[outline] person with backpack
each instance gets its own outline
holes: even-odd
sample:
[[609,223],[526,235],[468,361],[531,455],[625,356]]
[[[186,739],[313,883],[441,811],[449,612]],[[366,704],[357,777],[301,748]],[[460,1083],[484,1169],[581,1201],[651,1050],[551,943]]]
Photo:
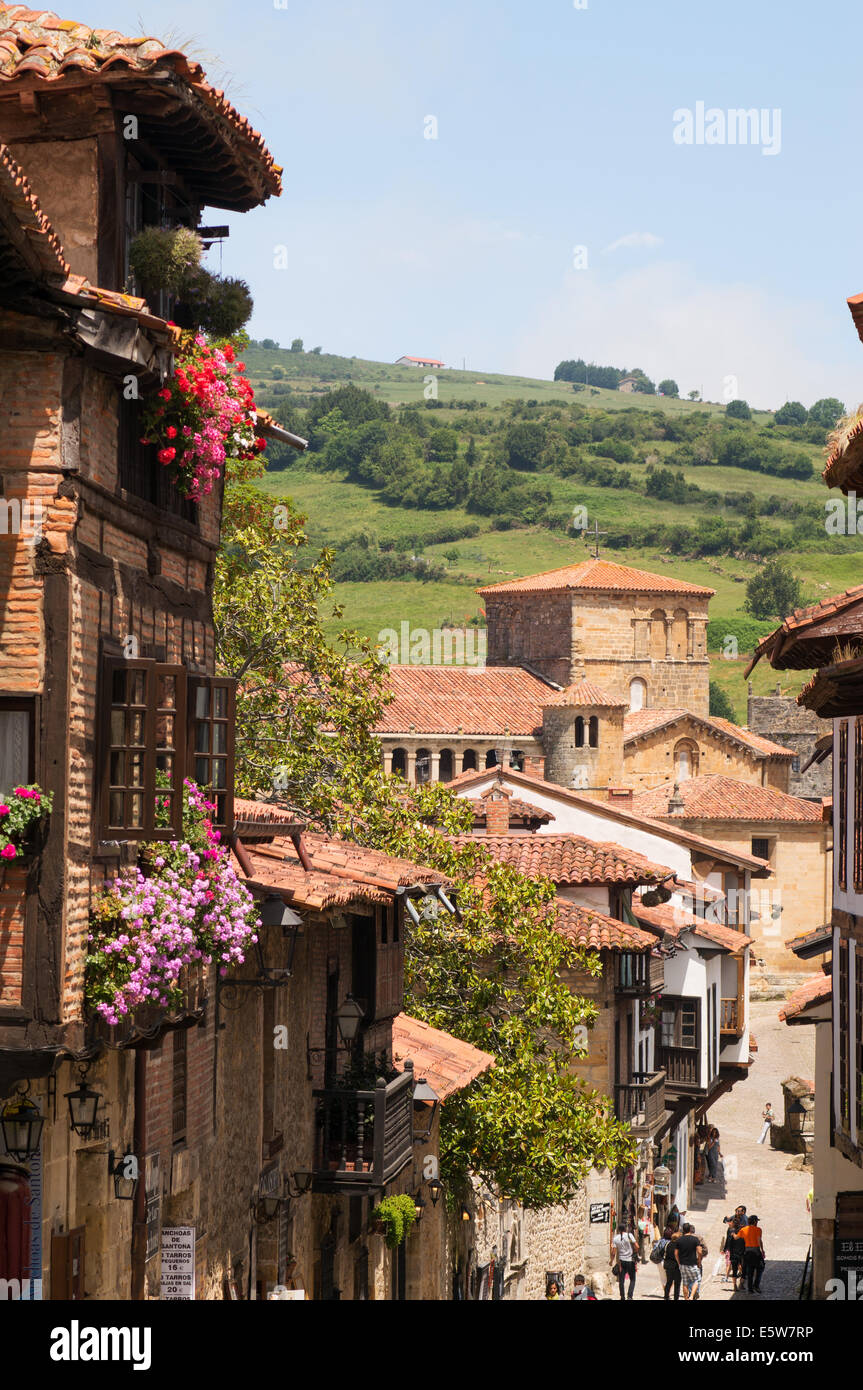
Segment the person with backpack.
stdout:
[[703,1244],[695,1233],[691,1223],[685,1223],[681,1234],[676,1244],[675,1256],[679,1266],[685,1301],[697,1301],[700,1292],[702,1276],[702,1268],[701,1264],[704,1251]]
[[667,1226],[664,1238],[664,1247],[662,1251],[662,1265],[665,1278],[664,1285],[664,1301],[670,1301],[672,1288],[675,1302],[680,1299],[681,1273],[676,1252],[680,1236],[680,1232]]
[[723,1223],[729,1227],[725,1241],[725,1248],[729,1257],[729,1265],[732,1282],[732,1292],[738,1292],[738,1280],[742,1279],[745,1244],[741,1236],[741,1232],[748,1222],[745,1204],[741,1204],[735,1210],[733,1216],[723,1218]]

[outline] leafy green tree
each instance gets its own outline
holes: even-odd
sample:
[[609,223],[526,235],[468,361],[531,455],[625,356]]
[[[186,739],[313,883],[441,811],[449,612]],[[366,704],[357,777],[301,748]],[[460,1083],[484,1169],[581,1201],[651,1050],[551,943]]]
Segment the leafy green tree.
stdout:
[[300,338],[296,338],[292,340],[290,351],[293,352],[303,352],[304,349],[303,344],[303,340]]
[[791,401],[786,403],[775,412],[774,420],[777,425],[790,425],[803,426],[807,421],[808,413],[805,407],[799,401]]
[[470,826],[471,808],[440,783],[414,788],[384,775],[374,729],[387,702],[381,661],[358,634],[344,630],[331,647],[324,634],[321,607],[331,603],[330,554],[309,562],[300,553],[305,543],[304,520],[289,506],[256,493],[247,472],[227,482],[223,547],[217,560],[214,602],[218,669],[237,678],[237,779],[240,792],[278,787],[281,799],[305,818],[358,842],[437,868],[458,885],[459,918],[429,908],[408,939],[406,971],[410,1013],[494,1054],[496,1067],[448,1101],[441,1123],[442,1176],[453,1191],[473,1173],[529,1206],[540,1208],[566,1200],[592,1166],[616,1168],[632,1163],[635,1147],[629,1128],[614,1118],[611,1105],[571,1072],[579,1029],[596,1021],[596,1006],[578,991],[602,969],[597,955],[578,947],[556,929],[555,887],[547,880],[534,880],[491,860],[480,843],[457,846],[440,831],[462,833]]
[[764,565],[747,583],[744,607],[755,619],[783,618],[801,605],[801,584],[782,560],[773,560]]
[[473,468],[477,461],[478,453],[475,440],[473,434],[468,439],[468,444],[465,456],[465,461],[469,469]]
[[505,449],[510,467],[523,471],[533,471],[538,467],[545,442],[545,430],[541,424],[533,422],[525,422],[509,426],[505,438]]
[[672,379],[668,378],[663,380],[659,383],[658,390],[662,395],[674,398],[679,397],[679,388],[677,383]]
[[320,355],[322,352],[322,346],[315,346],[309,351],[313,355]]
[[732,722],[736,722],[735,711],[730,699],[725,690],[716,681],[709,681],[709,714],[726,719]]
[[458,437],[453,429],[436,429],[430,435],[426,444],[426,458],[432,462],[451,462],[456,458],[458,450]]
[[826,431],[834,429],[839,420],[846,414],[845,405],[837,398],[822,398],[814,403],[808,412],[808,422],[819,426]]
[[695,402],[700,401],[701,397],[701,393],[696,389],[689,391],[687,398],[691,401]]
[[741,399],[735,399],[728,402],[726,409],[726,417],[741,420],[751,420],[751,409],[746,401]]

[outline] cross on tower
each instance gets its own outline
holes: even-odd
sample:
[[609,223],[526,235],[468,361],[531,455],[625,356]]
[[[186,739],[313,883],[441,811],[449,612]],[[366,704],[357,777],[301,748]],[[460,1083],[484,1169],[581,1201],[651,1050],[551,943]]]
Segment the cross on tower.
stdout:
[[599,558],[599,538],[607,536],[609,533],[600,532],[598,528],[598,521],[595,520],[593,532],[585,530],[584,537],[587,544],[592,540],[594,545],[593,558]]

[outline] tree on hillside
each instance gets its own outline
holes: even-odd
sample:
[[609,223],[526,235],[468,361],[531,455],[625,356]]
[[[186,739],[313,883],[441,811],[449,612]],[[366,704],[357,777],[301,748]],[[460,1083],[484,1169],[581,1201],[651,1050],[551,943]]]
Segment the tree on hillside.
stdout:
[[505,447],[509,466],[519,470],[535,470],[538,466],[545,442],[545,428],[536,422],[526,422],[510,426],[505,437]]
[[303,352],[303,340],[300,338],[296,338],[291,342],[290,352]]
[[687,398],[691,401],[695,402],[700,401],[701,397],[700,391],[694,389],[689,392]]
[[819,426],[826,431],[831,431],[846,413],[845,405],[838,398],[822,398],[813,404],[808,413],[808,422]]
[[774,420],[777,425],[804,425],[807,421],[808,413],[805,407],[799,401],[791,401],[786,403],[775,412]]
[[709,681],[709,714],[715,716],[727,719],[732,722],[736,722],[735,712],[732,704],[725,690],[716,681]]
[[672,379],[668,378],[661,381],[658,386],[658,392],[664,396],[675,398],[679,397],[679,389],[678,384]]
[[565,983],[566,973],[579,967],[587,976],[600,974],[600,960],[557,931],[554,885],[492,861],[480,843],[457,847],[434,827],[462,833],[469,827],[470,808],[440,783],[412,789],[383,773],[376,727],[388,698],[382,687],[383,667],[366,641],[346,630],[331,647],[325,638],[320,609],[330,604],[332,589],[327,552],[311,563],[299,554],[305,542],[304,520],[290,507],[228,477],[222,549],[217,560],[214,604],[218,670],[238,679],[236,764],[239,792],[278,787],[282,802],[335,833],[440,870],[458,886],[459,918],[428,908],[408,937],[406,971],[410,1014],[495,1054],[493,1071],[449,1099],[441,1120],[441,1164],[443,1180],[454,1194],[474,1175],[530,1207],[540,1208],[569,1199],[592,1167],[623,1168],[633,1161],[635,1146],[630,1130],[613,1116],[612,1106],[570,1071],[580,1027],[597,1019],[596,1006]]
[[728,402],[726,409],[726,416],[734,419],[747,420],[751,420],[751,410],[747,402],[741,399],[735,399]]
[[763,620],[776,618],[782,619],[801,605],[801,584],[782,560],[772,560],[765,565],[747,583],[744,607],[754,618]]

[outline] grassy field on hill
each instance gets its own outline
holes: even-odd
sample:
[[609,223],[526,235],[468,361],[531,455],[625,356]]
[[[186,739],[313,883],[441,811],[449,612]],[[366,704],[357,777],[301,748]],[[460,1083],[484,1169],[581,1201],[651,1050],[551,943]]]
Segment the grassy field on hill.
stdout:
[[[575,508],[585,508],[589,527],[599,524],[601,550],[610,560],[712,586],[711,617],[721,623],[742,617],[746,583],[768,556],[782,555],[801,581],[804,601],[814,601],[860,581],[860,537],[827,537],[824,522],[828,493],[820,480],[824,446],[802,430],[782,430],[767,413],[753,411],[751,421],[728,422],[723,406],[589,388],[576,392],[569,383],[448,370],[437,372],[438,402],[423,399],[425,371],[351,358],[250,347],[244,356],[259,402],[313,441],[308,455],[283,450],[260,485],[271,496],[289,496],[307,517],[310,545],[334,551],[337,599],[345,608],[345,621],[373,638],[405,621],[424,630],[463,624],[483,613],[477,586],[577,562],[592,552],[583,535],[570,528]],[[736,662],[713,655],[714,679],[727,691],[739,719],[745,718],[744,652]],[[364,423],[328,413],[326,395],[347,386],[359,387],[374,418]],[[544,451],[523,470],[509,466],[506,455],[525,435]],[[753,678],[756,694],[775,689],[778,673],[759,665]],[[723,462],[729,439],[755,456],[739,467]],[[762,472],[762,457],[780,467],[801,477]],[[502,482],[500,501],[485,505],[484,492]],[[788,693],[800,688],[799,675],[780,681]],[[442,479],[451,493],[434,491]]]

